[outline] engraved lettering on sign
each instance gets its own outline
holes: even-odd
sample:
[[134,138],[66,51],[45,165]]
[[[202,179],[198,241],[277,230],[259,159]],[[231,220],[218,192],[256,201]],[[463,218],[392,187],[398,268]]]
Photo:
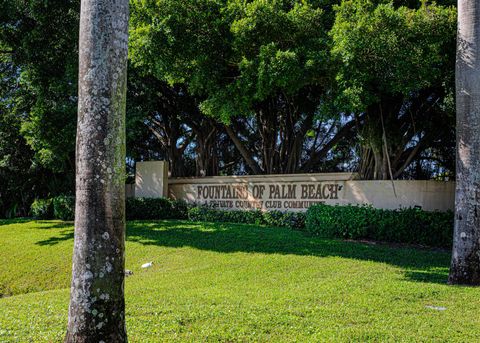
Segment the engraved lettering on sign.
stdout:
[[266,183],[256,183],[209,185],[200,185],[196,186],[195,198],[194,201],[218,208],[227,209],[251,209],[274,210],[304,210],[314,204],[338,200],[343,187],[341,183],[323,182],[299,183]]

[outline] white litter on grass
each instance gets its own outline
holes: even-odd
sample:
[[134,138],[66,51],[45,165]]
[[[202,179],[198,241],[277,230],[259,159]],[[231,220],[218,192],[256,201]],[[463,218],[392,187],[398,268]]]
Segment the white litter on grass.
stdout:
[[435,306],[428,305],[424,307],[426,308],[439,311],[445,311],[447,308],[446,307],[436,306]]
[[133,275],[133,271],[129,270],[125,270],[125,276],[127,277]]
[[149,262],[144,264],[140,267],[143,268],[148,268],[152,267],[153,263],[154,262]]

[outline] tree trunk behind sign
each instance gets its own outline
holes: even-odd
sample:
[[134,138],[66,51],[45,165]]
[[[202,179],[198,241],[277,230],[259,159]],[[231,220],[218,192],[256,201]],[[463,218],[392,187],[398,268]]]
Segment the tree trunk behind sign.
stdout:
[[75,232],[72,279],[68,326],[65,342],[126,342],[124,290],[125,189],[125,111],[128,26],[128,0],[82,0],[81,7],[79,55],[79,85],[78,118],[76,150],[76,191]]
[[457,128],[457,176],[454,239],[452,260],[449,278],[449,283],[456,284],[469,284],[476,285],[480,284],[480,145],[480,57],[479,53],[480,45],[480,2],[473,0],[458,0],[458,24],[456,74]]

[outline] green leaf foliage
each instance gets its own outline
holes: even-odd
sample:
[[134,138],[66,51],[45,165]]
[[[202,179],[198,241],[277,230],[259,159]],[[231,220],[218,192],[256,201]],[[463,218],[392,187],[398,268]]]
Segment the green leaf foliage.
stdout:
[[452,243],[453,231],[453,212],[429,212],[414,208],[408,208],[397,210],[390,210],[376,209],[370,206],[357,206],[353,205],[335,206],[321,204],[310,207],[307,212],[306,225],[306,231],[320,236],[353,239],[370,239],[380,241],[399,243],[419,244],[428,246],[443,247],[449,248]]
[[34,157],[36,162],[57,172],[72,169],[73,163],[76,122],[76,108],[78,61],[78,29],[80,0],[53,0],[49,1],[37,0],[31,1],[9,0],[0,2],[0,47],[9,57],[9,62],[19,73],[14,97],[9,111],[23,117],[21,128],[21,134],[34,152]]
[[69,196],[61,195],[51,199],[53,207],[53,217],[56,219],[65,220],[63,221],[70,220],[74,220],[75,214],[75,196]]
[[53,211],[52,200],[50,199],[35,199],[32,204],[30,214],[36,219],[52,219],[53,217]]
[[201,108],[204,113],[227,122],[231,116],[252,114],[257,104],[280,92],[287,94],[296,94],[306,86],[323,84],[328,60],[328,27],[331,22],[332,12],[323,10],[332,6],[327,2],[278,0],[273,2],[260,0],[247,2],[235,0],[224,2],[208,0],[186,0],[182,1],[165,0],[161,1],[134,1],[132,5],[131,43],[132,59],[136,65],[144,67],[161,79],[174,83],[183,82],[188,84],[190,93],[204,98]]
[[376,4],[369,0],[347,0],[335,7],[336,19],[330,34],[333,40],[332,57],[339,63],[336,78],[341,93],[337,103],[342,103],[343,107],[355,112],[363,112],[370,105],[379,101],[382,96],[399,94],[407,96],[413,92],[439,85],[447,86],[451,85],[454,68],[454,51],[456,20],[456,9],[452,7],[445,7],[425,3],[418,9],[403,7],[395,8],[392,3]]

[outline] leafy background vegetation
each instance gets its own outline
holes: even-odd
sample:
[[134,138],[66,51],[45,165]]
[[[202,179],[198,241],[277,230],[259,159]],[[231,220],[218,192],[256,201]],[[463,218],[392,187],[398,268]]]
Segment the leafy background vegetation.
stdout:
[[[169,0],[153,1],[131,0],[131,6],[127,125],[127,162],[129,173],[133,174],[135,161],[161,159],[169,160],[171,176],[190,176],[341,171],[357,171],[363,179],[385,179],[390,177],[386,162],[390,159],[393,177],[403,179],[448,179],[454,177],[454,110],[453,87],[456,17],[455,2],[340,0],[286,0],[264,1]],[[76,117],[79,0],[0,0],[0,217],[26,216],[34,199],[74,194],[74,149]]]

